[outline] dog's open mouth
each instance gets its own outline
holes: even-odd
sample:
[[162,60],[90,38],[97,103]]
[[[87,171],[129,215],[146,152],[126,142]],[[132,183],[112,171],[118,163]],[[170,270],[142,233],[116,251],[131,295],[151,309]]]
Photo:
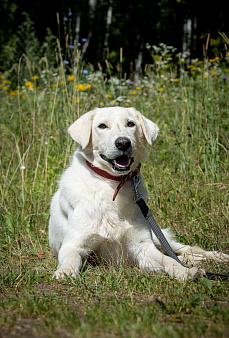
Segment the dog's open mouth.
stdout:
[[101,158],[109,163],[113,164],[112,165],[113,170],[117,172],[126,172],[130,170],[130,167],[133,162],[134,162],[134,158],[127,155],[123,155],[118,157],[114,159],[110,159],[106,157],[107,156],[100,154]]

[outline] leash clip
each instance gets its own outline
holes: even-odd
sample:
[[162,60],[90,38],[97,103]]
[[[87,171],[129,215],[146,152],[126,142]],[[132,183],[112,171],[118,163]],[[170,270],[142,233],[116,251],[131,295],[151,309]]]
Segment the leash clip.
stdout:
[[139,193],[138,187],[139,183],[140,185],[141,179],[138,175],[134,175],[136,176],[133,176],[133,184],[135,192],[134,201],[136,202],[143,198],[142,194]]

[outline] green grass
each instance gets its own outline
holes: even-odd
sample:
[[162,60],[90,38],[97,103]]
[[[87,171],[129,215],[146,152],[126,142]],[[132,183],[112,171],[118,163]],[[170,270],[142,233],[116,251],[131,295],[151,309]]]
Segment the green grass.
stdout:
[[[225,59],[193,64],[188,73],[180,71],[179,76],[166,62],[154,70],[148,71],[147,76],[134,86],[127,80],[119,80],[88,68],[89,74],[83,74],[80,62],[72,71],[73,77],[69,78],[62,63],[58,70],[49,69],[47,63],[34,64],[25,58],[11,70],[0,75],[1,167],[1,178],[0,199],[1,235],[0,326],[3,337],[19,336],[102,337],[166,337],[227,337],[229,328],[229,290],[228,283],[207,280],[180,282],[163,275],[151,275],[134,267],[94,265],[86,264],[78,279],[66,278],[62,283],[51,279],[57,262],[48,246],[48,224],[50,199],[57,187],[58,177],[70,161],[75,145],[66,132],[69,125],[80,115],[93,108],[113,105],[134,106],[160,126],[160,134],[153,147],[148,149],[148,158],[141,168],[149,194],[149,204],[154,215],[161,227],[171,227],[179,239],[187,244],[197,244],[208,250],[217,250],[228,253],[228,195],[229,179],[228,168],[228,121],[229,93],[228,79],[222,79],[229,73]],[[203,266],[210,271],[229,273],[228,263],[205,262]]]

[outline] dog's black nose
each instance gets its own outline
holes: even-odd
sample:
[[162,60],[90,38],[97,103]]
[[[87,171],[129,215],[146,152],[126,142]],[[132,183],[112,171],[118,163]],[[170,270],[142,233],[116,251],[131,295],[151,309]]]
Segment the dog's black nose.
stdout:
[[115,142],[115,146],[120,150],[125,151],[129,149],[131,145],[131,141],[126,137],[121,137],[117,138]]

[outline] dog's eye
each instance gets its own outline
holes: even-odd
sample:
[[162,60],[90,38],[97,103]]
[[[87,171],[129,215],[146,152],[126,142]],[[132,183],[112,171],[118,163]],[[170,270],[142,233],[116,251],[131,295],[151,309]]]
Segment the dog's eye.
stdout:
[[134,127],[135,125],[135,123],[131,121],[128,121],[127,123],[127,127]]
[[107,128],[106,124],[102,123],[98,126],[100,129],[106,129]]

